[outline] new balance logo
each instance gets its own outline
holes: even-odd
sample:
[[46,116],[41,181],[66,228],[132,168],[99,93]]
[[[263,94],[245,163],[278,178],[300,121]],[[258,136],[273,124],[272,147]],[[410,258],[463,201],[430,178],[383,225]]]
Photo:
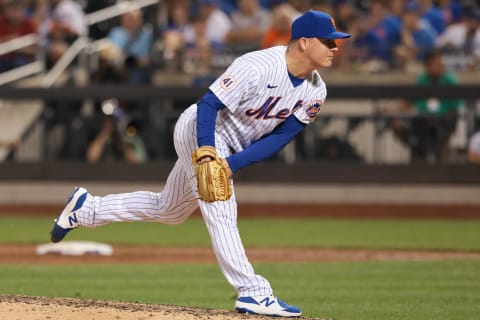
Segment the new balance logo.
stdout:
[[268,307],[274,303],[275,303],[275,299],[272,300],[274,301],[270,301],[269,297],[267,297],[265,298],[258,303],[260,304],[264,303],[266,308],[267,307]]
[[267,84],[267,88],[271,89],[276,88],[279,86],[277,85],[273,85]]
[[69,216],[68,219],[70,226],[73,226],[73,223],[78,223],[77,216],[76,218],[76,213],[73,213],[73,216]]

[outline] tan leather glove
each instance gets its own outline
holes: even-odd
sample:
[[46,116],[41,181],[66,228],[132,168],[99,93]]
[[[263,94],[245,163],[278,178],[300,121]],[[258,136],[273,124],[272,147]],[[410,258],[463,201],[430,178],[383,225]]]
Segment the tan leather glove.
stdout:
[[192,152],[192,162],[195,169],[198,191],[201,199],[208,202],[223,201],[230,199],[232,192],[230,181],[231,171],[226,160],[219,157],[214,147],[210,146],[203,146]]

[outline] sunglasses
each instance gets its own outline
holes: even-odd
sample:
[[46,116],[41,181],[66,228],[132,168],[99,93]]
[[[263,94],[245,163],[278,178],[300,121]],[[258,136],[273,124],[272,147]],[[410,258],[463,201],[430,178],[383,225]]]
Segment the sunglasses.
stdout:
[[317,38],[320,42],[328,48],[331,49],[337,48],[337,47],[336,43],[334,39],[327,39]]

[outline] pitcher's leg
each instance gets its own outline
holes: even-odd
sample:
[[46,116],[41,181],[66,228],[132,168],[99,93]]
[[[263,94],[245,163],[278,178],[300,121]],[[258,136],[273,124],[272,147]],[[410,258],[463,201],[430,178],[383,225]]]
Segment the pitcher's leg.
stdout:
[[213,203],[209,203],[199,200],[202,215],[210,235],[213,248],[217,258],[220,268],[227,279],[237,290],[239,296],[248,296],[271,295],[272,289],[268,280],[261,276],[256,274],[246,255],[240,236],[237,224],[237,207],[234,194],[231,199],[227,201],[218,201]]
[[175,224],[182,223],[197,208],[197,204],[192,192],[190,184],[181,165],[181,163],[177,161],[169,176],[162,192],[158,193],[147,191],[139,191],[128,193],[116,194],[112,194],[101,197],[97,196],[88,195],[83,206],[79,211],[78,216],[80,225],[88,227],[93,227],[103,225],[111,222],[128,221],[152,221],[170,224]]
[[[198,201],[202,214],[211,238],[212,245],[220,267],[223,273],[231,285],[236,288],[240,296],[247,296],[270,295],[272,291],[270,284],[265,278],[255,274],[254,270],[247,257],[240,237],[237,225],[237,207],[234,193],[229,200],[210,203],[199,200]],[[194,193],[198,198],[197,184],[191,158],[192,151],[198,148],[196,140],[196,109],[189,108],[180,118],[176,126],[174,137],[175,148],[179,157],[179,161],[182,161],[187,177],[193,177],[190,181]],[[216,147],[220,156],[224,157],[230,153],[228,146],[217,136],[216,143]]]

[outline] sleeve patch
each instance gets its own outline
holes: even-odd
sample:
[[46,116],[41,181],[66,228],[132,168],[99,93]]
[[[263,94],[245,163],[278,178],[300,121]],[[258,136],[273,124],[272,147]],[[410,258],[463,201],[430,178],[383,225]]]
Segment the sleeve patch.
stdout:
[[314,100],[310,102],[305,106],[305,111],[308,116],[313,119],[314,118],[316,117],[320,110],[323,101],[319,100]]
[[236,82],[234,77],[230,75],[224,75],[220,80],[220,85],[222,89],[229,90],[233,89],[236,85]]

